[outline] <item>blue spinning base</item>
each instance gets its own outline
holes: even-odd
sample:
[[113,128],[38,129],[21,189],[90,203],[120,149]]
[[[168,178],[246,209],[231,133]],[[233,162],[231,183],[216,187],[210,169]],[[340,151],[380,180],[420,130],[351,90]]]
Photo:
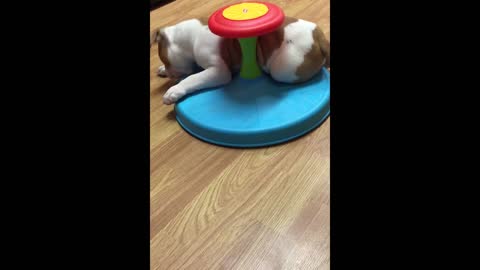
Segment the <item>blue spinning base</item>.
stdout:
[[319,126],[328,116],[330,112],[330,76],[328,70],[323,69],[321,73],[309,81],[301,84],[285,84],[276,82],[268,76],[264,75],[253,80],[248,80],[236,77],[226,86],[208,89],[194,93],[185,97],[178,102],[175,107],[177,121],[187,132],[200,139],[215,144],[233,147],[258,147],[276,144],[288,141],[303,135]]

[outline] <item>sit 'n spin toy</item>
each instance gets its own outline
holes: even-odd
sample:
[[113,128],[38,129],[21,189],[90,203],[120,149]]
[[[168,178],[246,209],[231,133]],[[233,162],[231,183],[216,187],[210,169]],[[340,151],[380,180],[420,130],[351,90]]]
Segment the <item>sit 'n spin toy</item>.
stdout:
[[330,112],[330,76],[328,70],[323,68],[320,73],[308,81],[300,84],[287,84],[274,81],[269,75],[263,74],[257,63],[256,56],[256,47],[257,37],[274,31],[284,22],[284,12],[277,6],[270,3],[260,2],[245,2],[224,7],[211,14],[208,25],[210,29],[214,34],[227,38],[237,38],[240,44],[242,55],[242,64],[239,76],[233,78],[229,84],[223,86],[197,91],[183,98],[175,104],[176,118],[180,125],[188,132],[199,139],[215,144],[234,147],[261,147],[285,142],[303,135],[319,126],[328,116]]

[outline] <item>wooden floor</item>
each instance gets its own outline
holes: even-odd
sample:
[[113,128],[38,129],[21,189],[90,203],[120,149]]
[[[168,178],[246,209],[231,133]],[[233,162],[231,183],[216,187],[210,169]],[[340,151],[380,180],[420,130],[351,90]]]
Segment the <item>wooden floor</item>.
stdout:
[[[171,84],[168,80],[156,76],[155,72],[160,64],[157,54],[157,49],[154,45],[151,50],[151,174],[151,269],[190,269],[194,270],[233,269],[251,270],[256,269],[330,269],[330,247],[330,172],[330,122],[328,118],[318,129],[303,137],[287,144],[268,148],[244,150],[224,148],[204,143],[188,135],[175,121],[173,107],[162,104],[162,96]],[[151,28],[172,24],[185,19],[208,15],[223,5],[239,1],[177,0],[151,12]],[[330,0],[271,1],[283,8],[286,15],[304,19],[317,23],[330,38]]]

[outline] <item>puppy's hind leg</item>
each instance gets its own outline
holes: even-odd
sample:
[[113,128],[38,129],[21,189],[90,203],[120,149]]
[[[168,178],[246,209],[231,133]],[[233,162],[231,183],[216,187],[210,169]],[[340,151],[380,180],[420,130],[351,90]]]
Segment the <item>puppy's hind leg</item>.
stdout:
[[198,73],[191,75],[178,83],[177,85],[171,87],[165,94],[163,98],[163,102],[168,105],[172,104],[176,102],[181,98],[186,95],[193,92],[207,88],[219,86],[227,84],[231,81],[231,73],[226,65],[219,65],[210,67]]
[[157,71],[157,75],[161,77],[167,77],[166,69],[164,65],[163,65],[159,67]]

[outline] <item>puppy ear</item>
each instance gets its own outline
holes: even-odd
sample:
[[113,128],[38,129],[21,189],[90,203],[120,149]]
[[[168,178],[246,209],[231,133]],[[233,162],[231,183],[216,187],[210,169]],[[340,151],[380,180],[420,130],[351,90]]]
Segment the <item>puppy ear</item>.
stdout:
[[151,32],[150,39],[150,47],[155,43],[161,42],[160,41],[161,36],[160,33],[160,28],[156,28],[155,30]]
[[323,55],[324,55],[325,59],[325,66],[328,68],[330,68],[330,43],[327,39],[323,31],[317,26],[314,34],[316,36],[317,42],[318,42]]
[[150,47],[155,43],[162,44],[163,46],[168,45],[168,39],[165,33],[163,28],[157,28],[151,33],[150,42]]

